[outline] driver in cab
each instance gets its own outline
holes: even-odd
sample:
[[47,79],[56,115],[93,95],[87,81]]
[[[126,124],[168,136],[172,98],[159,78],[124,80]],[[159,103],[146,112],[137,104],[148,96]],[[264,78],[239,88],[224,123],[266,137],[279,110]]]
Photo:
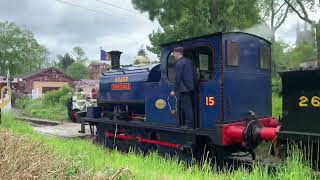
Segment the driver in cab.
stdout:
[[184,128],[194,128],[194,113],[193,96],[195,88],[195,71],[193,66],[193,62],[189,59],[183,56],[184,52],[184,48],[182,47],[178,47],[174,48],[174,56],[176,61],[176,69],[175,67],[176,72],[174,88],[170,94],[172,96],[176,96],[178,100],[177,104],[178,106],[178,119],[182,120],[181,116],[184,117],[184,123],[185,125],[181,127]]

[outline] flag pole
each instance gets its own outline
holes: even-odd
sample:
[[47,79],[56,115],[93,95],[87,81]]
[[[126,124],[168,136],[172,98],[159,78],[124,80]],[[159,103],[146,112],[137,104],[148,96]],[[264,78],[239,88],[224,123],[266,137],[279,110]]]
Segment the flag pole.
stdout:
[[98,81],[99,82],[101,74],[102,74],[101,67],[101,63],[102,59],[101,56],[102,48],[100,45],[100,55],[99,68],[100,71]]

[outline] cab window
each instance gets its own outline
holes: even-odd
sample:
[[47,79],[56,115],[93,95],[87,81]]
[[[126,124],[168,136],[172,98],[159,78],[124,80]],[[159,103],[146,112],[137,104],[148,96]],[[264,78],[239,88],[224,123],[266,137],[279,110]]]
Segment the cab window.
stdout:
[[227,65],[230,66],[239,66],[240,64],[240,47],[238,42],[235,42],[227,41],[228,46],[227,51]]
[[268,47],[263,47],[261,48],[260,49],[260,69],[270,69],[271,65],[271,49]]
[[[197,68],[199,81],[200,80],[208,80],[212,79],[213,69],[213,52],[211,48],[207,46],[201,46],[195,48],[189,49],[185,49],[184,53],[184,57],[185,57],[193,61],[193,65],[195,66],[195,71]],[[167,76],[169,81],[171,82],[175,82],[175,77],[176,73],[175,70],[176,60],[175,60],[173,52],[172,52],[168,55],[167,60]]]
[[205,72],[205,70],[209,70],[209,55],[205,54],[199,54],[199,68],[200,70],[204,70]]
[[197,57],[197,61],[199,73],[199,80],[210,80],[212,79],[213,71],[213,51],[210,47],[206,46],[203,46],[195,48],[195,50]]

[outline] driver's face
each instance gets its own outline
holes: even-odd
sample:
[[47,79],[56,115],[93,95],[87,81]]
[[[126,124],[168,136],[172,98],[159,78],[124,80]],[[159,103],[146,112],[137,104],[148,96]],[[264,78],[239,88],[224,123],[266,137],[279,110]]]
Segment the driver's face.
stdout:
[[176,60],[179,60],[181,57],[182,56],[180,52],[174,52],[174,56]]

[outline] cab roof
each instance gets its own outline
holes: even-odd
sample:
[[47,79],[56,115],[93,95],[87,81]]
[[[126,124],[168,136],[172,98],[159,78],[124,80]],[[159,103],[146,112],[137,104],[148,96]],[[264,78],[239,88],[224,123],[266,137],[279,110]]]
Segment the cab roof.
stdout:
[[245,34],[253,36],[263,40],[270,44],[272,43],[268,40],[259,36],[252,34],[244,32],[216,32],[214,33],[213,33],[201,36],[191,38],[175,41],[170,42],[161,44],[160,46],[163,47],[170,46],[176,44],[185,42],[194,40],[202,38],[208,38],[214,36],[220,36],[224,34],[231,34],[236,33],[241,34]]

